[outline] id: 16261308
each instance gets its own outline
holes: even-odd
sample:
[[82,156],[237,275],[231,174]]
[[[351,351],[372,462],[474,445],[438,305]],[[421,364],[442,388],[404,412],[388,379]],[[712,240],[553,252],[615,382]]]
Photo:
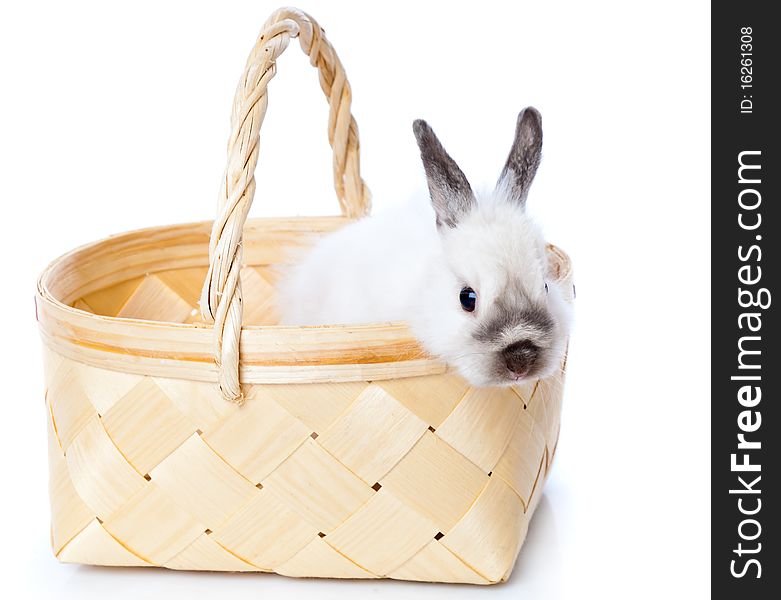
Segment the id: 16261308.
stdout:
[[742,97],[740,101],[740,110],[741,114],[750,114],[753,110],[753,78],[753,28],[749,26],[740,28],[740,87],[742,91]]

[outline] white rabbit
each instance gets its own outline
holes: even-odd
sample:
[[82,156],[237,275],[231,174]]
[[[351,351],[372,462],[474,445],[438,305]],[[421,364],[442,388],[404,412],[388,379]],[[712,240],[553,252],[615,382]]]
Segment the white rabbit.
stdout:
[[544,239],[525,213],[526,196],[539,164],[542,145],[541,115],[531,106],[519,113],[513,146],[494,191],[477,199],[463,173],[444,149],[430,127],[421,119],[412,124],[428,181],[431,203],[418,201],[413,209],[359,220],[320,240],[282,283],[278,303],[282,324],[295,325],[407,321],[427,352],[442,359],[475,386],[511,385],[527,379],[543,377],[558,369],[565,350],[571,312],[562,292],[549,276]]

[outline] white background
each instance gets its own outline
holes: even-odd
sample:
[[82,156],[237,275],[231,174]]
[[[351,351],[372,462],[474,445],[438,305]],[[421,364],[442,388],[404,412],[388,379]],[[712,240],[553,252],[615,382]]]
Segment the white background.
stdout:
[[[708,2],[535,2],[300,2],[324,27],[339,52],[354,89],[353,111],[360,127],[363,171],[378,209],[404,199],[425,185],[410,125],[415,117],[427,118],[474,184],[491,185],[498,174],[511,142],[516,113],[530,103],[542,110],[545,134],[544,159],[528,202],[552,241],[564,247],[575,260],[578,300],[557,462],[511,581],[493,588],[380,582],[297,581],[276,576],[195,574],[58,565],[49,550],[46,454],[40,349],[32,304],[36,275],[58,254],[107,234],[144,226],[213,218],[222,169],[233,90],[255,36],[276,2],[254,0],[238,2],[6,2],[0,10],[0,192],[2,200],[3,313],[2,364],[2,552],[3,587],[10,597],[51,598],[262,597],[387,598],[604,598],[707,597],[709,590],[709,148],[710,18]],[[254,215],[335,213],[325,124],[327,112],[314,72],[294,41],[279,62],[262,137]]]

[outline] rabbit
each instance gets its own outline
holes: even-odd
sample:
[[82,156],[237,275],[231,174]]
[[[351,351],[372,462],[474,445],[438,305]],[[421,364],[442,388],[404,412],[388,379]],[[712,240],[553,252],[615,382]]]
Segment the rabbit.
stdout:
[[544,238],[525,212],[528,192],[540,162],[542,143],[541,114],[530,106],[520,112],[509,156],[493,192],[477,197],[460,168],[447,153],[428,123],[417,119],[412,125],[428,184],[431,203],[419,201],[399,212],[360,219],[321,239],[282,282],[277,304],[282,325],[308,325],[406,321],[426,351],[449,365],[473,386],[508,386],[547,376],[561,367],[571,318],[569,305],[549,271]]

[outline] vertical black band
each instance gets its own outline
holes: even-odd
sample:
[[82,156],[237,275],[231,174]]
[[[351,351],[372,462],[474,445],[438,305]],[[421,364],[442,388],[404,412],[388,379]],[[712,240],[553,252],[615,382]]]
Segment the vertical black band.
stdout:
[[779,150],[781,136],[775,116],[781,109],[779,95],[781,68],[781,28],[771,14],[776,5],[758,2],[713,3],[712,32],[712,540],[711,552],[713,596],[750,599],[781,598],[781,537],[778,531],[778,515],[781,510],[778,491],[781,486],[781,426],[779,386],[781,371],[777,350],[781,345],[776,304],[781,302],[781,290],[777,285],[781,263],[778,240],[781,228],[778,206],[781,201]]

